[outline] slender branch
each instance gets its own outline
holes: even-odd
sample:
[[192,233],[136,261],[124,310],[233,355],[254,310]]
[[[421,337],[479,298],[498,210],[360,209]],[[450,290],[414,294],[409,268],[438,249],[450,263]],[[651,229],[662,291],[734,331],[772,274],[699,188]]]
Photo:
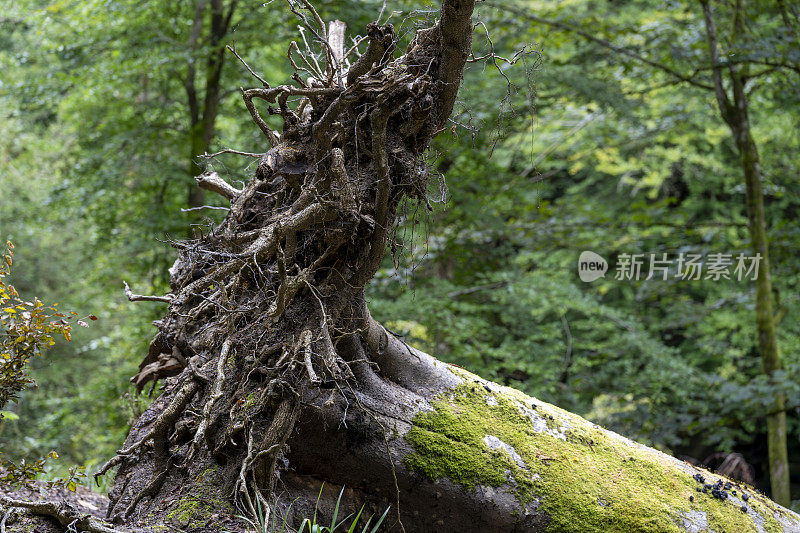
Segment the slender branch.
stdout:
[[573,33],[613,51],[632,58],[655,68],[691,85],[708,90],[714,90],[714,87],[695,79],[690,75],[684,74],[668,66],[652,60],[626,47],[617,45],[607,40],[600,38],[589,32],[581,29],[576,25],[548,19],[533,14],[527,11],[511,6],[490,2],[486,4],[490,6],[511,13],[519,17],[550,26],[568,33]]
[[[306,56],[301,51],[296,41],[291,41],[287,50],[287,57],[296,72],[300,72],[301,71],[306,72],[314,78],[319,78],[323,76],[308,60]],[[298,66],[292,56],[292,50],[296,50],[303,62],[307,68]]]
[[353,41],[353,45],[344,53],[343,57],[346,58],[350,56],[354,52],[358,51],[358,47],[366,40],[370,37],[366,36],[363,36],[359,38],[354,40]]
[[326,26],[323,20],[317,11],[311,3],[307,0],[300,0],[306,9],[312,13],[312,15],[323,33],[322,37],[327,37],[326,30],[327,32]]
[[707,39],[712,66],[712,72],[714,83],[714,90],[722,116],[726,123],[732,124],[733,118],[733,109],[723,85],[722,76],[722,66],[719,59],[719,54],[715,23],[708,0],[700,0],[702,6],[705,23]]
[[209,159],[214,158],[220,155],[227,154],[241,155],[242,156],[258,158],[262,157],[265,153],[255,153],[247,152],[231,149],[224,149],[211,154],[206,153],[201,155],[200,157]]
[[335,68],[333,58],[333,52],[329,42],[327,28],[324,21],[309,0],[300,0],[306,9],[311,12],[323,35],[320,35],[310,24],[306,24],[307,27],[323,45],[326,57],[326,67],[325,71],[328,76],[328,82],[332,80]]
[[226,44],[226,48],[241,62],[251,75],[257,79],[266,88],[270,87],[269,83],[252,69],[240,55],[235,51],[235,42],[233,47]]
[[190,212],[197,211],[205,209],[230,211],[230,208],[217,206],[203,205],[199,206],[190,208],[181,208],[180,211],[183,212]]
[[272,147],[277,146],[280,142],[280,136],[270,128],[260,115],[252,100],[254,93],[253,94],[254,89],[246,90],[244,88],[240,88],[246,106],[254,121],[259,128],[264,133]]
[[[305,28],[301,26],[298,26],[298,30],[304,43],[305,48],[307,53],[314,65],[313,70],[318,73],[315,77],[322,83],[325,78],[322,68],[317,60],[316,56],[310,46],[306,37]],[[316,33],[302,14],[298,11],[294,11],[306,24],[306,28],[316,35]]]

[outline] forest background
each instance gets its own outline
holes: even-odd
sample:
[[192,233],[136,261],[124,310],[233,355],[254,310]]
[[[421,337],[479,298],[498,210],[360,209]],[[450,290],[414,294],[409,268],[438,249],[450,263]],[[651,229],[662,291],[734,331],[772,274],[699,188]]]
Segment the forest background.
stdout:
[[[779,393],[785,395],[793,509],[800,510],[800,172],[800,25],[797,8],[780,2],[752,2],[742,10],[746,31],[737,36],[724,26],[726,12],[740,8],[742,2],[715,2],[726,60],[747,63],[751,127],[760,151],[778,343],[784,367],[770,379],[763,373],[757,343],[752,280],[679,279],[674,261],[668,279],[646,278],[649,254],[751,255],[740,155],[706,82],[708,48],[701,4],[692,2],[567,0],[480,3],[473,49],[478,58],[490,51],[519,61],[509,67],[487,59],[470,64],[450,130],[438,138],[429,155],[431,170],[442,174],[447,185],[433,192],[439,203],[405,206],[403,225],[368,293],[374,316],[423,351],[577,413],[601,425],[696,463],[717,467],[731,453],[742,454],[756,486],[769,493],[766,417]],[[128,384],[155,330],[150,322],[163,315],[162,303],[130,305],[121,287],[124,279],[140,294],[164,294],[175,253],[167,242],[222,218],[224,210],[190,208],[223,205],[199,195],[192,176],[211,168],[230,181],[247,179],[257,159],[229,153],[210,160],[200,156],[229,148],[251,153],[265,152],[264,141],[250,123],[238,88],[254,81],[226,44],[271,81],[289,77],[286,51],[297,30],[295,17],[283,4],[223,0],[5,1],[0,16],[0,237],[16,243],[13,283],[22,294],[100,318],[31,363],[38,386],[7,407],[0,425],[0,448],[8,460],[59,453],[48,475],[57,476],[76,464],[95,470],[123,441],[129,423],[152,399]],[[376,17],[383,1],[324,0],[315,3],[326,19],[342,19],[354,33]],[[437,13],[433,2],[389,1],[384,8],[401,35]],[[606,276],[588,284],[578,278],[577,259],[584,249],[598,253],[612,265]],[[614,265],[626,254],[646,254],[641,279],[615,279]]]

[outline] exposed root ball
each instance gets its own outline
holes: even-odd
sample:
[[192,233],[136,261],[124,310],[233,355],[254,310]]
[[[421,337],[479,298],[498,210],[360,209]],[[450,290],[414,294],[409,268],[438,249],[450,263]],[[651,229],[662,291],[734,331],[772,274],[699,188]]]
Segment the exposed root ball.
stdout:
[[[445,2],[443,17],[447,32],[436,26],[420,32],[402,57],[393,58],[396,44],[393,26],[372,24],[367,29],[369,44],[359,59],[345,73],[343,51],[325,44],[319,59],[293,45],[288,54],[296,68],[295,84],[241,90],[246,108],[271,147],[261,158],[252,180],[240,191],[214,173],[198,177],[199,185],[230,200],[230,211],[223,222],[202,238],[178,244],[179,258],[171,270],[171,294],[153,298],[170,304],[135,382],[141,388],[146,382],[167,378],[165,391],[130,433],[129,444],[102,468],[100,474],[119,466],[109,514],[123,520],[200,465],[217,464],[224,468],[223,483],[234,502],[247,512],[255,513],[257,499],[273,493],[289,438],[307,395],[326,391],[343,398],[368,385],[359,375],[375,374],[373,357],[393,372],[392,357],[408,360],[409,348],[392,338],[370,317],[363,302],[363,289],[381,265],[399,201],[408,196],[426,201],[428,175],[422,159],[433,135],[441,129],[450,113],[470,43],[472,2]],[[308,2],[302,3],[312,16],[307,29],[326,40],[326,26]],[[273,131],[261,117],[260,103],[284,120],[283,132]],[[149,464],[149,475],[142,475],[141,464]],[[305,82],[299,73],[312,74]]]

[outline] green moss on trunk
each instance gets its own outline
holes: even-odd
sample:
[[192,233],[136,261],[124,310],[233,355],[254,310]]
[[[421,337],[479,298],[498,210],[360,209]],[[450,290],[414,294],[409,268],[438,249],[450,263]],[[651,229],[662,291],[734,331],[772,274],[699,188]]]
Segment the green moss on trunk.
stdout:
[[[405,437],[416,451],[405,458],[406,465],[431,480],[448,478],[468,489],[481,485],[500,488],[514,494],[523,506],[545,512],[551,518],[548,530],[562,532],[617,531],[685,531],[692,524],[700,531],[730,532],[785,531],[773,514],[785,512],[749,487],[732,486],[727,499],[721,500],[695,490],[704,486],[691,476],[698,472],[711,484],[722,478],[630,441],[572,414],[529,397],[515,390],[488,383],[464,371],[453,369],[465,381],[455,389],[432,400],[433,411],[418,413]],[[751,497],[746,503],[740,499],[743,490]],[[791,522],[799,517],[786,515]]]
[[167,518],[181,526],[197,528],[207,527],[209,523],[214,521],[215,514],[223,513],[230,514],[233,510],[229,504],[223,501],[219,493],[222,480],[221,471],[214,466],[207,469],[198,475],[192,484],[192,490],[187,492],[190,496],[183,497],[171,503],[167,512]]

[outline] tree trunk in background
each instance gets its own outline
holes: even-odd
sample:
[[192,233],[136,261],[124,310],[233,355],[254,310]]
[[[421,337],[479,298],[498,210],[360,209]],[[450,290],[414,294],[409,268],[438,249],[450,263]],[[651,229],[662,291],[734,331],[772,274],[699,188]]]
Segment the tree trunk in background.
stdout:
[[205,202],[205,193],[197,184],[194,178],[204,172],[206,167],[205,163],[200,160],[200,156],[208,152],[209,144],[205,140],[204,132],[206,129],[204,120],[197,123],[193,123],[190,128],[190,149],[188,173],[189,178],[187,204],[190,208],[203,206]]
[[[764,372],[770,376],[782,368],[777,344],[767,239],[766,235],[761,177],[757,148],[750,133],[746,106],[742,108],[745,117],[741,124],[737,139],[742,161],[746,184],[747,209],[749,221],[749,230],[753,252],[761,256],[759,274],[756,280],[756,297],[755,308],[759,350]],[[785,405],[785,395],[777,391],[772,411],[767,417],[769,465],[772,497],[775,501],[783,505],[791,504]]]
[[[225,45],[224,40],[229,30],[231,19],[236,8],[237,0],[232,0],[226,11],[222,0],[196,0],[195,13],[189,45],[190,58],[184,85],[186,91],[189,110],[189,163],[188,172],[190,180],[187,202],[189,207],[199,207],[205,204],[205,194],[194,179],[205,171],[206,163],[200,158],[209,151],[213,139],[220,100],[221,76],[225,58]],[[196,74],[195,62],[199,47],[203,44],[200,40],[206,14],[210,10],[210,25],[207,38],[207,51],[205,75],[205,90],[201,106],[198,91],[195,84]]]
[[[762,179],[757,146],[752,136],[749,115],[749,104],[745,89],[747,78],[746,65],[731,65],[727,67],[732,99],[723,85],[723,70],[719,58],[715,23],[709,2],[704,0],[702,2],[711,60],[713,66],[716,98],[722,116],[732,133],[740,156],[746,188],[746,199],[749,231],[753,253],[761,256],[756,286],[756,299],[755,303],[757,340],[764,372],[770,377],[782,367],[777,344],[768,248],[762,186]],[[777,391],[767,420],[769,469],[772,497],[777,503],[787,506],[791,503],[785,405],[785,395]],[[735,4],[734,25],[734,39],[745,34],[744,3],[740,0]]]

